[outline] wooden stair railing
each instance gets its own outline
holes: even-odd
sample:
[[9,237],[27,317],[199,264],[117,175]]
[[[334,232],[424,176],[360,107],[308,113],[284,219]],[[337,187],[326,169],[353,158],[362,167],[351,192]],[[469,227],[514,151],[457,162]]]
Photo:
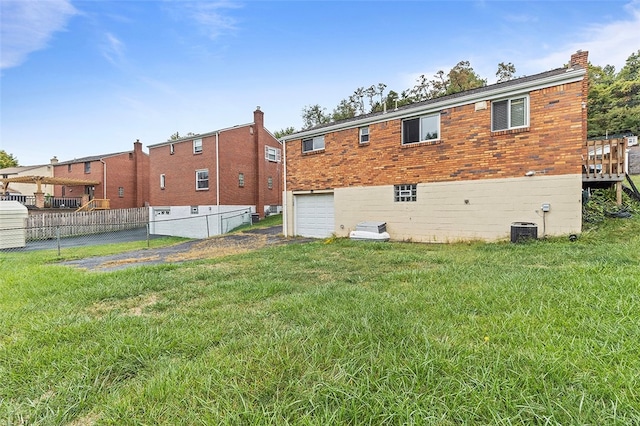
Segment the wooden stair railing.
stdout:
[[79,208],[75,212],[87,211],[102,210],[106,210],[110,209],[110,199],[93,199]]

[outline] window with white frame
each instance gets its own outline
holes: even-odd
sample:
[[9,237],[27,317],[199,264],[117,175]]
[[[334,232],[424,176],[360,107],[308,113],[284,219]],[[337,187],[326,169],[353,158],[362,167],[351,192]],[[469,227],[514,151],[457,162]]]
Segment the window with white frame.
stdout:
[[417,184],[402,184],[400,185],[394,185],[394,202],[410,202],[417,201]]
[[204,169],[202,170],[196,170],[196,190],[208,190],[209,188],[209,182],[208,169]]
[[271,147],[269,146],[265,146],[265,159],[271,162],[280,162],[281,160],[281,150],[278,148]]
[[492,110],[492,131],[506,130],[525,127],[529,125],[529,110],[528,105],[529,99],[527,95],[518,97],[491,102]]
[[439,139],[440,131],[440,114],[438,113],[403,120],[402,135],[402,144],[408,144],[429,141],[434,141]]
[[304,139],[302,141],[302,149],[303,153],[317,151],[325,149],[325,142],[324,135],[318,136],[312,138]]
[[197,139],[193,140],[193,153],[196,154],[202,153],[203,149],[202,144],[202,139]]
[[160,174],[160,189],[165,189],[165,187],[166,179],[165,174]]
[[359,143],[361,144],[365,144],[369,143],[369,127],[367,126],[359,128]]

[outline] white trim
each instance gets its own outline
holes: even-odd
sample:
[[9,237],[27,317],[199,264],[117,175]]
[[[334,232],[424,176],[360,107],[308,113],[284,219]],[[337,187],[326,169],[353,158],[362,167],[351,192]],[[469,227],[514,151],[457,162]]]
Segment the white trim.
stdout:
[[[196,191],[204,191],[209,190],[209,170],[207,169],[199,169],[195,171],[195,187]],[[198,188],[198,184],[199,180],[198,175],[199,172],[206,172],[207,174],[207,187],[205,188]]]
[[285,136],[280,139],[284,143],[309,137],[315,135],[323,135],[345,129],[361,127],[367,125],[384,122],[394,119],[417,115],[439,112],[441,110],[474,103],[479,101],[483,101],[506,97],[520,93],[528,92],[550,87],[561,84],[567,84],[581,81],[587,70],[581,69],[569,69],[561,74],[555,74],[551,76],[504,87],[498,86],[489,90],[451,98],[410,108],[378,114],[358,120],[350,120],[317,129],[313,129]]

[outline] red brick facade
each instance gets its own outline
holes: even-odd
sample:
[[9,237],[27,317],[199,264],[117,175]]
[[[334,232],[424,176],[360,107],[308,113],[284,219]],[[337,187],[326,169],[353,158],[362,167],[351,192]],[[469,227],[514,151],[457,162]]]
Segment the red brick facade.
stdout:
[[[282,204],[282,163],[279,157],[276,162],[265,159],[265,145],[281,152],[281,144],[264,128],[263,112],[258,109],[254,113],[254,123],[239,126],[175,141],[149,146],[150,166],[150,205],[155,206],[205,205],[255,205],[257,211],[262,217],[265,206]],[[208,187],[204,189],[196,189],[196,174],[198,170],[208,170]],[[202,151],[194,154],[194,142],[197,138],[202,140]],[[164,188],[161,187],[161,175],[164,175]],[[240,173],[245,181],[240,185]],[[219,175],[219,185],[215,181]],[[219,190],[219,200],[216,198]]]
[[[496,132],[491,129],[491,101],[501,99],[487,90],[487,99],[440,109],[440,137],[436,142],[402,144],[402,120],[408,117],[419,116],[407,109],[407,115],[384,120],[384,113],[369,123],[369,143],[359,144],[358,120],[350,127],[324,133],[322,129],[317,130],[318,135],[324,134],[326,149],[316,152],[302,153],[302,138],[289,140],[286,147],[287,191],[321,190],[342,187],[471,180],[497,178],[522,177],[529,171],[547,175],[581,174],[581,151],[586,137],[586,102],[587,90],[586,75],[580,81],[558,84],[517,93],[529,96],[529,125],[524,128]],[[587,52],[580,52],[572,57],[572,62],[586,68]]]
[[110,199],[110,209],[117,209],[143,207],[149,202],[149,156],[142,151],[142,144],[136,140],[133,151],[89,157],[54,164],[54,178],[78,179],[96,181],[101,183],[90,187],[55,185],[54,196],[59,197],[82,197],[85,193],[90,192],[91,198],[104,199]]

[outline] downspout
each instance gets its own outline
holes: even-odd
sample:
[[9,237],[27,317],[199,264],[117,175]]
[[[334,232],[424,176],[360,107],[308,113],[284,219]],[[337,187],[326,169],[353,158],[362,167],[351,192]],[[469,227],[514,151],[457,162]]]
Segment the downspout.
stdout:
[[219,174],[220,176],[219,169],[219,132],[216,132],[216,206],[218,207],[218,211],[215,213],[221,213],[219,212],[220,200],[220,193]]
[[103,199],[107,200],[107,164],[102,159],[98,160],[103,164]]
[[285,237],[289,237],[288,230],[288,222],[287,217],[288,219],[287,206],[287,164],[286,159],[287,161],[286,150],[286,141],[282,139],[283,151],[283,194],[282,198],[283,208],[283,233]]

